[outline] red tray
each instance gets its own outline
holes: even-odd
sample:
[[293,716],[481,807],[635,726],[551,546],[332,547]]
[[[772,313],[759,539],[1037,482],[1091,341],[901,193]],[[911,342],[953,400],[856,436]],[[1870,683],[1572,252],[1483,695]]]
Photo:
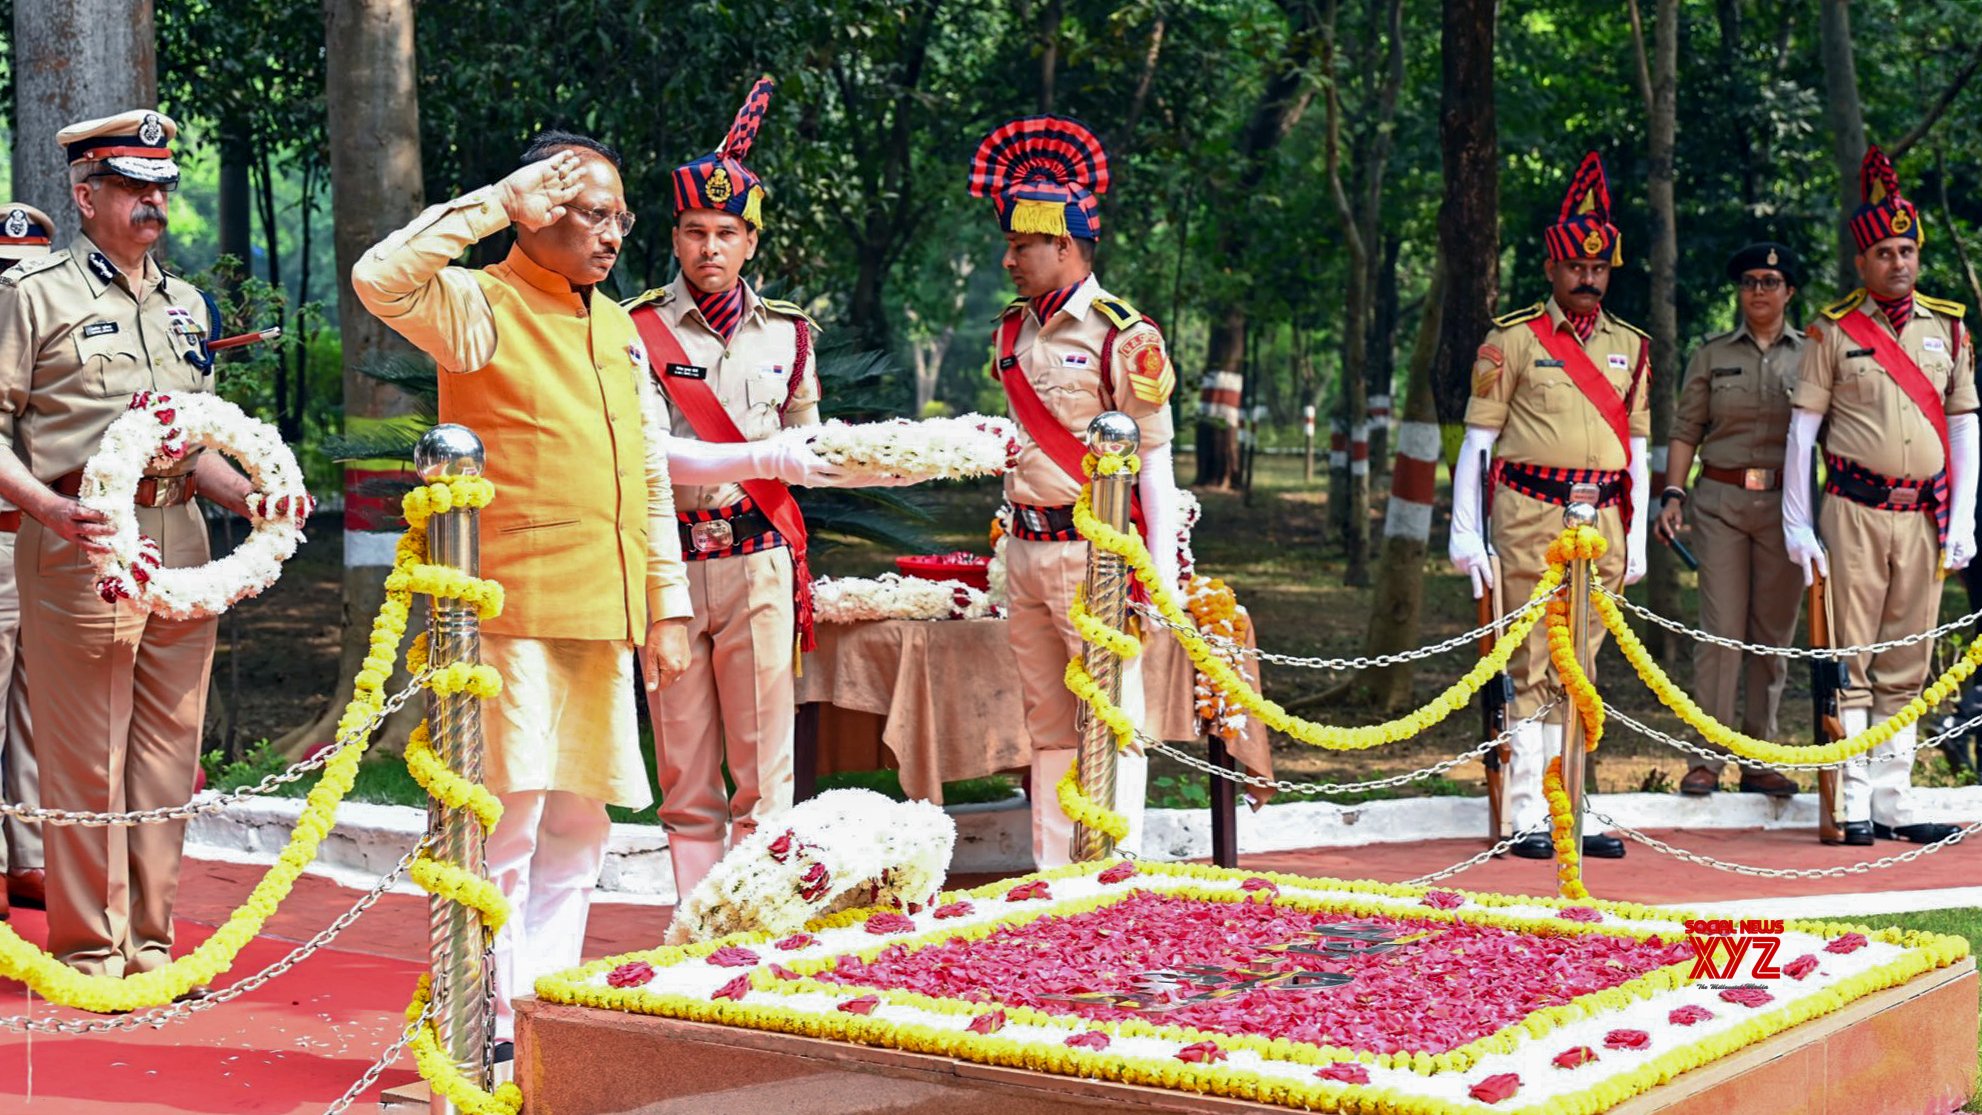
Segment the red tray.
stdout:
[[966,551],[958,551],[947,554],[901,556],[894,560],[902,575],[931,580],[953,580],[981,590],[988,589],[988,572],[989,558]]

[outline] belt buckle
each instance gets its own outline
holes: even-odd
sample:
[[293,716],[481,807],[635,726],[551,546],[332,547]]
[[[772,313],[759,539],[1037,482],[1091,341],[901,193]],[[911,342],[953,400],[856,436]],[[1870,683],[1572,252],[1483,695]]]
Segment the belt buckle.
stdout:
[[1575,483],[1570,486],[1569,503],[1585,503],[1594,506],[1598,502],[1600,494],[1600,486],[1594,483]]
[[697,553],[707,553],[729,548],[733,544],[734,533],[730,520],[712,520],[692,524],[690,531],[691,544]]
[[182,502],[188,474],[163,476],[150,476],[142,478],[152,483],[152,499],[143,505],[150,508],[161,508],[175,505]]
[[1764,491],[1772,489],[1775,485],[1775,470],[1760,468],[1748,468],[1743,471],[1742,487],[1747,490],[1754,491]]
[[1048,529],[1046,517],[1037,509],[1032,507],[1021,508],[1021,514],[1025,521],[1027,529],[1035,533],[1045,533]]
[[1895,487],[1890,489],[1887,502],[1897,508],[1905,508],[1915,506],[1918,502],[1922,490],[1918,487]]

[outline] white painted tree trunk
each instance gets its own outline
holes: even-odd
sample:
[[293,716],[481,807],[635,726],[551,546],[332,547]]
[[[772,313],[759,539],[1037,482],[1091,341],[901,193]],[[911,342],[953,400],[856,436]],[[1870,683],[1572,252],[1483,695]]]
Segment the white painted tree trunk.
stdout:
[[78,230],[78,218],[71,200],[66,157],[54,138],[61,128],[79,121],[157,105],[157,86],[153,5],[151,0],[16,0],[13,7],[12,67],[15,84],[15,134],[11,187],[14,199],[44,210],[56,224],[55,244],[65,246]]

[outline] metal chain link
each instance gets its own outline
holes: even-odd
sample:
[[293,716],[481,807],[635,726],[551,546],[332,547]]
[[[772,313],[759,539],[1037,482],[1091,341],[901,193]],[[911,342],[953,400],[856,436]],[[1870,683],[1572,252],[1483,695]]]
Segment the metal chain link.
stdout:
[[1409,886],[1423,885],[1459,874],[1505,853],[1515,844],[1531,835],[1547,831],[1547,826],[1536,826],[1518,832],[1498,842],[1491,847],[1450,867],[1425,875],[1406,880],[1400,885]]
[[418,1017],[402,1029],[397,1037],[343,1095],[326,1108],[325,1115],[343,1115],[363,1092],[371,1086],[385,1070],[398,1060],[415,1033],[432,1022],[437,1010],[436,1000],[430,998]]
[[1172,622],[1148,603],[1131,603],[1131,609],[1156,625],[1181,633],[1199,636],[1222,656],[1237,655],[1277,664],[1302,668],[1344,671],[1384,668],[1437,656],[1495,634],[1512,622],[1546,603],[1550,596],[1531,599],[1493,624],[1484,625],[1429,646],[1410,651],[1366,657],[1342,658],[1304,657],[1280,654],[1245,646],[1224,636],[1202,633],[1196,627]]
[[1171,757],[1186,767],[1250,787],[1297,794],[1318,795],[1344,794],[1391,788],[1444,773],[1467,762],[1480,758],[1504,743],[1510,742],[1518,728],[1541,721],[1555,708],[1558,700],[1550,700],[1531,716],[1514,724],[1497,736],[1480,744],[1468,751],[1413,772],[1360,782],[1338,783],[1312,783],[1266,778],[1241,770],[1228,770],[1138,731],[1137,738],[1146,748]]
[[[1806,771],[1863,767],[1871,761],[1872,752],[1868,751],[1848,759],[1827,763],[1770,763],[1730,753],[1723,753],[1644,724],[1613,707],[1606,707],[1607,715],[1643,736],[1712,761],[1731,762],[1754,770]],[[1914,743],[1916,754],[1982,726],[1982,714]]]
[[25,1015],[0,1017],[0,1031],[59,1034],[86,1034],[136,1030],[144,1026],[161,1027],[222,1005],[252,991],[287,972],[329,944],[381,898],[402,877],[416,857],[432,843],[432,837],[423,837],[386,875],[346,911],[317,934],[259,972],[204,997],[113,1017],[87,1020],[48,1019]]
[[1974,612],[1928,631],[1874,644],[1831,648],[1774,647],[1711,634],[1665,617],[1629,600],[1623,595],[1599,584],[1595,588],[1623,608],[1665,630],[1703,642],[1756,655],[1808,659],[1838,659],[1910,646],[1962,630],[1982,619],[1982,611]]
[[202,800],[147,810],[120,812],[94,812],[39,808],[11,803],[0,803],[0,817],[54,824],[93,827],[127,827],[180,820],[220,812],[236,802],[273,792],[276,788],[320,769],[342,751],[369,737],[372,731],[411,700],[434,674],[430,669],[413,678],[406,687],[391,696],[365,724],[341,734],[332,746],[284,770],[266,776],[254,786],[245,786]]
[[1982,821],[1971,823],[1939,841],[1893,856],[1838,867],[1795,869],[1765,868],[1731,862],[1681,849],[1624,825],[1593,810],[1590,815],[1603,826],[1617,831],[1629,838],[1655,850],[1694,864],[1732,873],[1761,878],[1789,878],[1808,879],[1845,877],[1908,863],[1940,850],[1982,830]]

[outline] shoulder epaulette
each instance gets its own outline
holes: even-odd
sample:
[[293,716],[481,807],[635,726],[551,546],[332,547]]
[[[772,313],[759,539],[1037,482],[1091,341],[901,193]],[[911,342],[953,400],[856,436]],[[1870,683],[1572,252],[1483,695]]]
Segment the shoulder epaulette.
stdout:
[[1649,333],[1629,322],[1610,314],[1606,314],[1610,321],[1648,341],[1651,339]]
[[1494,318],[1492,323],[1499,328],[1509,328],[1524,323],[1546,314],[1546,304],[1538,302],[1526,308]]
[[1125,330],[1143,321],[1144,317],[1128,303],[1122,300],[1107,296],[1093,298],[1092,305],[1099,310],[1119,329]]
[[629,312],[644,305],[652,304],[657,305],[664,303],[672,298],[673,292],[673,286],[650,288],[639,295],[622,303],[621,307]]
[[0,275],[0,281],[15,283],[28,276],[48,270],[68,261],[70,257],[69,249],[61,249],[42,256],[25,259],[20,261]]
[[1824,316],[1833,320],[1839,320],[1857,308],[1866,299],[1866,292],[1861,288],[1839,300],[1824,307],[1821,312]]
[[800,307],[797,303],[785,300],[764,298],[760,301],[768,311],[784,316],[801,318],[808,322],[814,329],[818,329],[818,323]]
[[1959,321],[1965,317],[1965,306],[1961,303],[1949,300],[1928,296],[1915,292],[1915,302],[1933,311]]
[[1021,310],[1026,305],[1027,300],[1023,298],[1015,298],[998,312],[997,320],[1002,320]]
[[1720,341],[1732,338],[1737,330],[1731,329],[1712,334],[1704,335],[1693,342],[1692,347],[1696,349]]

